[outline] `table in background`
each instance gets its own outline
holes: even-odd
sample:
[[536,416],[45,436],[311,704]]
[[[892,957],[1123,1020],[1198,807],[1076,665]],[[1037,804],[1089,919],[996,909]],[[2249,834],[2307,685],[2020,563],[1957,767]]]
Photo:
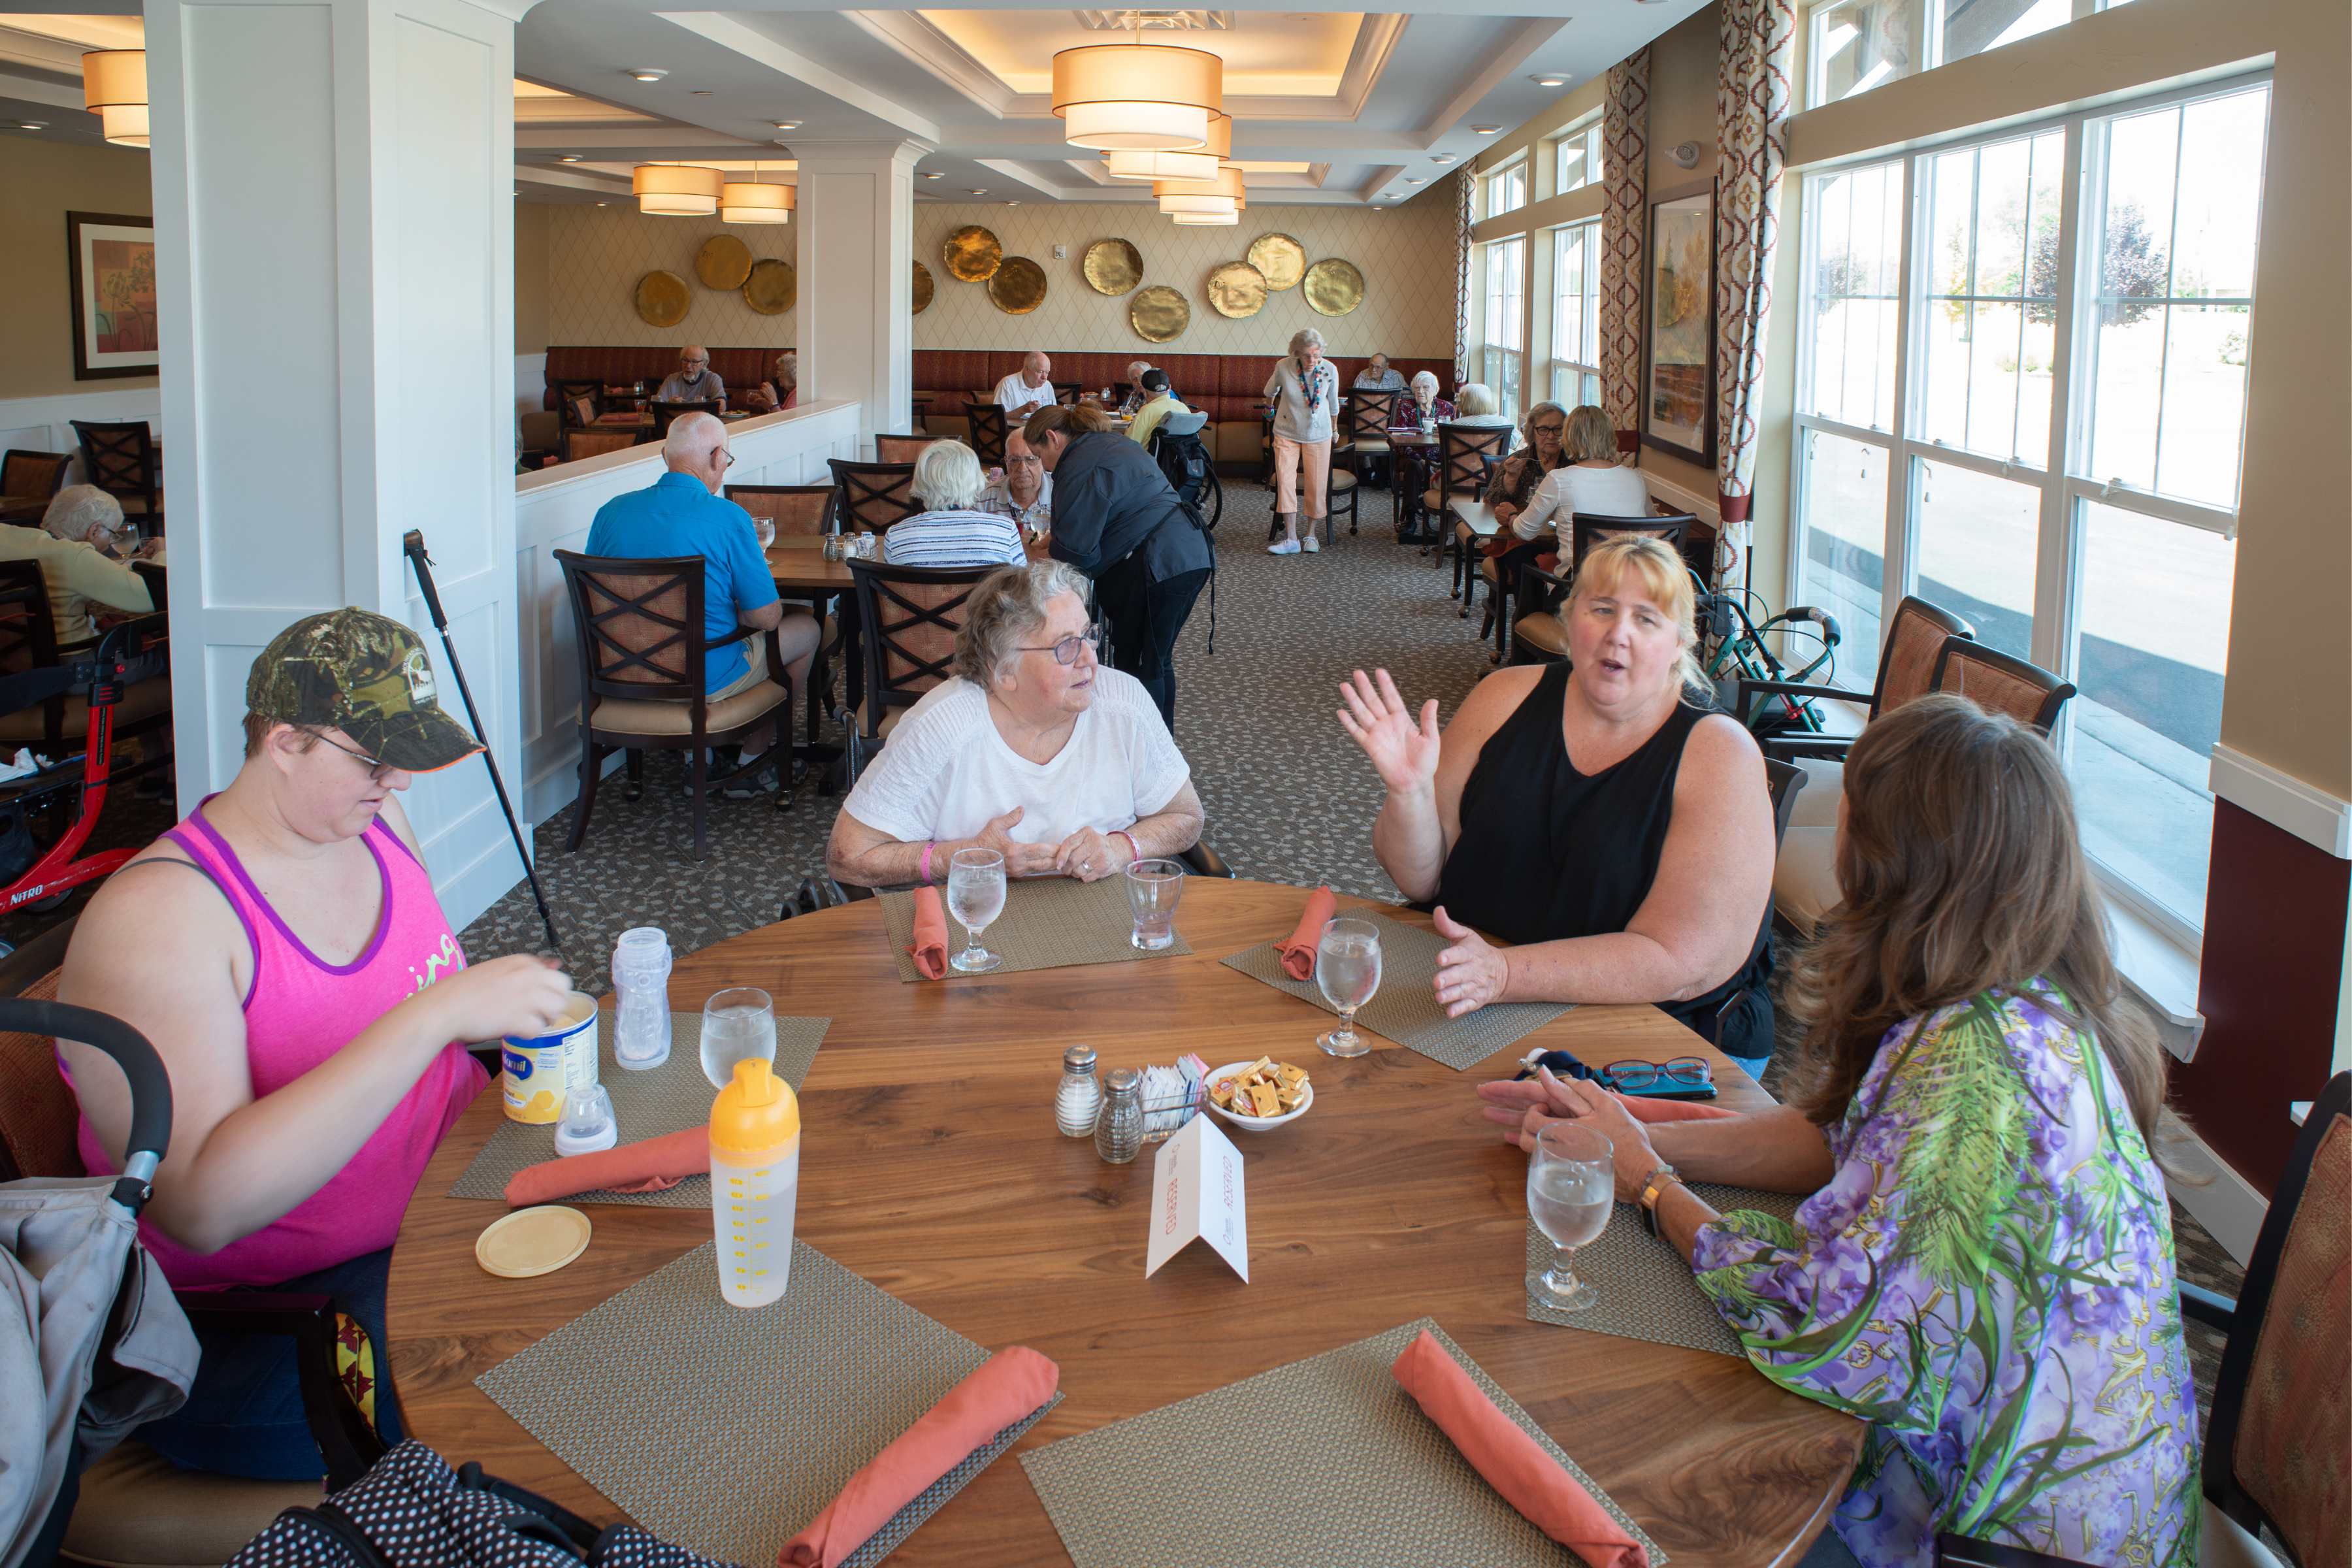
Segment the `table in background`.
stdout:
[[[1462,616],[1468,615],[1477,576],[1477,567],[1472,563],[1471,551],[1482,547],[1503,531],[1503,525],[1496,521],[1492,506],[1482,500],[1456,498],[1450,502],[1454,518],[1472,537],[1468,544],[1456,541],[1456,562],[1454,592],[1463,599]],[[1501,663],[1510,646],[1512,623],[1511,604],[1517,585],[1511,579],[1517,574],[1498,572],[1490,591],[1496,630],[1494,662]],[[1538,534],[1538,542],[1549,535],[1557,546],[1557,531],[1548,528]]]
[[[808,604],[822,624],[829,604],[836,621],[838,645],[845,676],[845,724],[856,723],[856,711],[863,697],[863,671],[854,580],[846,562],[824,560],[823,537],[793,536],[792,543],[781,539],[763,552],[780,598]],[[841,754],[841,748],[816,744],[819,721],[832,686],[828,656],[821,637],[807,684],[805,742],[800,749],[802,754],[828,762]],[[780,787],[789,787],[789,780],[779,780]]]
[[[986,1347],[1026,1343],[1060,1363],[1065,1400],[1021,1444],[1055,1441],[1433,1314],[1685,1568],[1794,1562],[1843,1493],[1865,1428],[1728,1357],[1537,1324],[1524,1317],[1525,1158],[1479,1116],[1474,1084],[1511,1071],[1509,1052],[1464,1074],[1387,1042],[1352,1062],[1324,1058],[1312,1042],[1330,1019],[1217,961],[1293,928],[1307,891],[1256,882],[1192,879],[1176,919],[1193,952],[1131,963],[902,984],[888,950],[878,901],[866,900],[764,928],[677,960],[670,1005],[690,1011],[728,984],[765,987],[782,1013],[833,1019],[801,1094],[803,1138],[797,1235],[852,1270]],[[577,1262],[542,1279],[507,1281],[480,1271],[471,1248],[498,1205],[444,1197],[502,1116],[495,1088],[478,1098],[439,1148],[408,1206],[392,1261],[387,1320],[403,1417],[410,1435],[604,1522],[622,1515],[473,1384],[476,1377],[711,1237],[703,1210],[587,1205],[594,1237]],[[1051,1102],[1066,1044],[1093,1043],[1106,1070],[1199,1052],[1212,1066],[1265,1052],[1309,1070],[1317,1102],[1297,1123],[1266,1134],[1230,1131],[1246,1162],[1253,1282],[1245,1284],[1203,1246],[1142,1277],[1152,1151],[1122,1168],[1054,1130]],[[1017,1464],[996,1463],[893,1552],[895,1563],[1067,1563],[1060,1539]],[[1699,1054],[1713,1062],[1727,1107],[1752,1110],[1771,1103],[1738,1068],[1651,1006],[1582,1006],[1543,1026],[1525,1045],[1573,1048],[1588,1061]],[[1414,912],[1378,905],[1389,918],[1427,925]]]

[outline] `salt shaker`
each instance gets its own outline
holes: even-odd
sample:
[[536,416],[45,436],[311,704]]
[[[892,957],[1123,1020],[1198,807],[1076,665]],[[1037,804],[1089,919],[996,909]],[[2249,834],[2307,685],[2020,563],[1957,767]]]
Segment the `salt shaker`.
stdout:
[[1102,1096],[1096,1076],[1097,1056],[1093,1047],[1081,1044],[1069,1047],[1063,1057],[1063,1070],[1055,1099],[1055,1110],[1058,1131],[1066,1137],[1086,1138],[1094,1129]]
[[1140,1074],[1134,1068],[1113,1068],[1104,1079],[1105,1096],[1093,1130],[1097,1153],[1107,1162],[1117,1164],[1131,1163],[1142,1147],[1143,1116],[1140,1095]]

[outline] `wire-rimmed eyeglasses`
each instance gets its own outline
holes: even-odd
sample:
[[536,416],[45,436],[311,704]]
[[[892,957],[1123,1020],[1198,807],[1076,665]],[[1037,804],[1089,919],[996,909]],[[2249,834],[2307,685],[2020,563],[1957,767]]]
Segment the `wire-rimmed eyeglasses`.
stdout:
[[1076,662],[1081,647],[1094,646],[1100,629],[1098,626],[1090,624],[1081,631],[1064,637],[1052,645],[1017,645],[1017,651],[1047,651],[1053,654],[1057,664],[1068,667]]

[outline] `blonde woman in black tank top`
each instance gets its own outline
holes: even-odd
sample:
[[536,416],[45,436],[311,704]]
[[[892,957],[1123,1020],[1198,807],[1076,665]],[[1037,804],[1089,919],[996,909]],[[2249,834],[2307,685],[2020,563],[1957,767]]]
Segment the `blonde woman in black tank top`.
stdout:
[[[1654,1004],[1706,1035],[1727,1004],[1748,997],[1723,1017],[1725,1053],[1755,1064],[1770,1054],[1769,945],[1763,928],[1776,847],[1762,755],[1743,727],[1685,691],[1694,636],[1691,581],[1678,556],[1653,540],[1619,537],[1593,547],[1560,614],[1568,627],[1571,665],[1505,668],[1485,679],[1441,734],[1433,700],[1415,716],[1384,669],[1344,686],[1340,721],[1369,756],[1388,791],[1372,833],[1375,855],[1408,900],[1437,900],[1436,927],[1449,941],[1435,980],[1436,999],[1454,1016],[1504,1000]],[[1491,945],[1482,930],[1513,945]]]

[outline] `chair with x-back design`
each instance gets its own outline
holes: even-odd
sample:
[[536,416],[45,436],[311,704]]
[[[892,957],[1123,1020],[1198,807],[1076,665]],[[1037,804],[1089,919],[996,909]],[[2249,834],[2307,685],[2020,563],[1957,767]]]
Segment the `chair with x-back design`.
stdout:
[[842,531],[883,533],[893,524],[925,510],[912,494],[913,462],[852,462],[837,458],[827,460],[841,496],[838,505]]
[[904,715],[924,694],[953,676],[954,639],[972,588],[999,567],[933,569],[891,565],[874,561],[856,560],[848,563],[856,591],[866,675],[864,701],[849,725],[849,776],[852,782]]
[[992,403],[966,402],[964,410],[970,424],[971,442],[983,469],[1003,467],[1009,430],[1005,410]]

